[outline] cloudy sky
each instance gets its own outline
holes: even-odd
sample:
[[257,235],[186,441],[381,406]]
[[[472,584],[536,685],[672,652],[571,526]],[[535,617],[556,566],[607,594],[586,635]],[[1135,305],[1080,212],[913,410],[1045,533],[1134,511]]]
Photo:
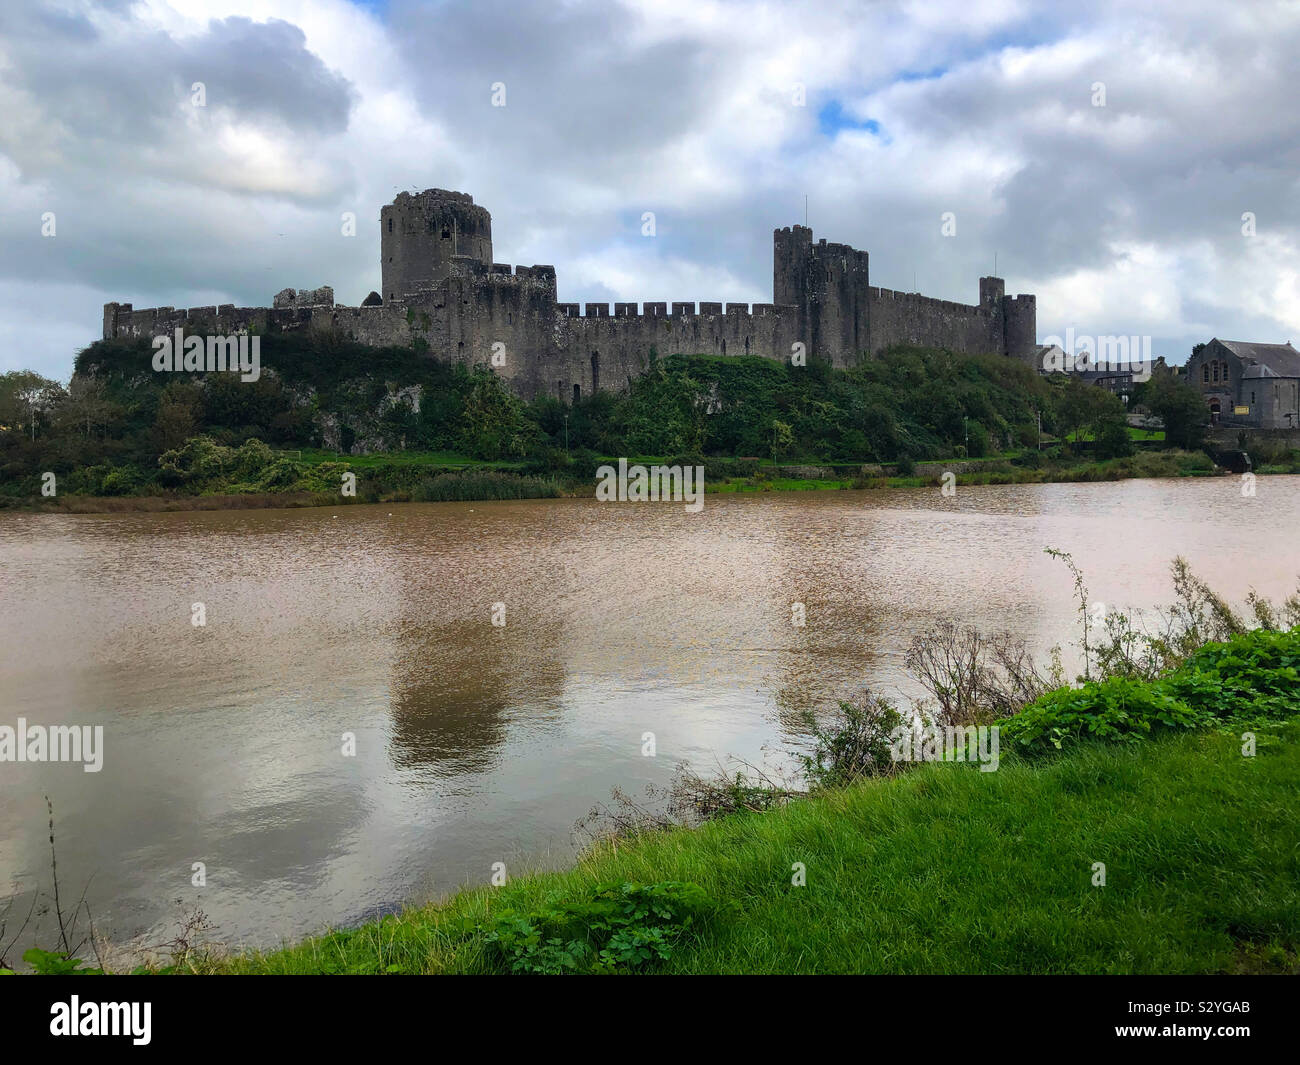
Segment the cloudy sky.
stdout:
[[[1194,342],[1212,337],[1300,343],[1300,5],[1295,2],[1035,3],[1006,0],[793,3],[693,0],[495,2],[390,0],[5,0],[0,14],[0,371],[26,367],[66,380],[76,351],[100,335],[104,301],[150,306],[265,305],[279,288],[334,285],[338,301],[354,305],[379,284],[378,208],[402,189],[447,188],[469,192],[492,212],[496,261],[556,266],[561,300],[772,300],[771,229],[809,219],[816,235],[870,250],[872,283],[970,303],[995,260],[1010,292],[1037,292],[1039,338],[1066,332],[1152,335],[1154,351],[1181,363]],[[641,236],[642,212],[656,213],[657,236]],[[343,213],[356,213],[357,235],[342,235]],[[493,84],[505,85],[505,107],[492,106]],[[204,83],[206,106],[194,106],[193,83]],[[944,212],[955,215],[956,234],[942,235]]]

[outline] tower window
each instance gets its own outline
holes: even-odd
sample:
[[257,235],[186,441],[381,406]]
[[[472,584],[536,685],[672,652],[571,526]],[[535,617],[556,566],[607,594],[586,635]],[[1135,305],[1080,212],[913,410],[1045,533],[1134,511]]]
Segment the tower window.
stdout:
[[442,239],[450,239],[450,232],[449,228],[444,227],[441,234]]
[[393,219],[389,217],[388,222],[388,232],[393,232]]

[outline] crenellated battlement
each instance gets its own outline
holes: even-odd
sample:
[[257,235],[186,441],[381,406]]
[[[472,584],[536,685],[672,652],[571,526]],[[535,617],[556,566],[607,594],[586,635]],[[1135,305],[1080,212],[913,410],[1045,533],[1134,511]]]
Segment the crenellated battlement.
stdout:
[[908,301],[918,305],[930,306],[935,309],[949,314],[988,318],[996,315],[998,311],[994,308],[978,305],[971,305],[925,296],[919,293],[898,291],[881,288],[871,287],[869,290],[872,300]]
[[401,346],[435,357],[492,366],[525,398],[547,393],[565,400],[601,389],[627,387],[657,356],[677,352],[758,356],[785,361],[799,348],[842,367],[898,342],[943,347],[956,352],[995,353],[1031,359],[1036,347],[1036,307],[1033,295],[1006,296],[1002,278],[979,278],[979,303],[972,305],[869,285],[869,253],[815,236],[808,226],[795,225],[773,230],[773,302],[753,304],[721,301],[559,302],[556,268],[551,265],[512,265],[492,261],[491,214],[465,193],[435,188],[401,193],[380,210],[382,286],[358,307],[335,305],[333,288],[280,290],[267,307],[134,308],[129,302],[104,305],[104,337],[156,335],[179,328],[220,332],[311,329],[335,330],[367,344]]
[[670,303],[664,302],[648,301],[639,305],[634,302],[595,303],[556,303],[557,314],[564,318],[625,319],[670,319],[674,320],[738,316],[751,317],[763,317],[794,313],[795,307],[764,303],[746,304],[740,303],[704,302],[699,303],[680,301]]

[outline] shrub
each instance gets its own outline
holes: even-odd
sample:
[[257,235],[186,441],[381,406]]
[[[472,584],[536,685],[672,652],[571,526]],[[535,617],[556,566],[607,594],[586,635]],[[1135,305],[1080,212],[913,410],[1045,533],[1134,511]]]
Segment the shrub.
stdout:
[[886,775],[896,771],[890,745],[890,735],[903,724],[903,716],[887,700],[867,694],[857,702],[841,701],[836,714],[827,722],[819,721],[814,711],[805,711],[802,720],[811,742],[812,753],[798,755],[805,774],[814,790],[844,786],[864,777]]
[[1284,632],[1255,630],[1235,636],[1229,641],[1206,644],[1160,683],[1163,689],[1198,711],[1219,720],[1286,717],[1300,710],[1300,627]]
[[144,477],[136,466],[124,466],[110,470],[104,477],[101,483],[100,490],[103,495],[110,496],[129,495],[144,483]]
[[719,909],[700,886],[686,882],[663,882],[651,884],[626,883],[601,885],[579,900],[552,899],[540,909],[523,914],[507,909],[498,913],[493,920],[473,929],[483,942],[491,969],[519,974],[610,973],[642,971],[668,959],[685,935],[705,923]]
[[1163,729],[1196,728],[1261,719],[1279,719],[1300,712],[1300,627],[1286,631],[1250,630],[1225,641],[1206,644],[1171,671],[1153,681],[1119,674],[1075,688],[1062,688],[1047,693],[1002,724],[1002,735],[1027,750],[1044,750],[1081,737],[1135,739]]
[[1136,740],[1161,729],[1190,729],[1206,724],[1208,716],[1192,709],[1173,695],[1152,684],[1116,675],[1100,682],[1091,681],[1078,688],[1062,688],[1047,693],[1001,725],[1002,737],[1029,751],[1060,749],[1066,742],[1084,738]]

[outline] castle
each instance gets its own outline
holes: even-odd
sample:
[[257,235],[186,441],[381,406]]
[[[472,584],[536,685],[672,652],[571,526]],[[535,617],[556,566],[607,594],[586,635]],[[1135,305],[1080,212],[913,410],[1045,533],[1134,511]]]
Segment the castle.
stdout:
[[367,344],[408,346],[430,356],[492,366],[524,399],[549,394],[567,401],[604,389],[622,390],[647,369],[654,356],[676,353],[760,356],[785,361],[798,351],[842,367],[898,342],[947,349],[961,353],[997,353],[1033,364],[1037,352],[1035,296],[1006,296],[1002,278],[981,277],[977,306],[869,286],[868,252],[813,239],[812,229],[798,225],[774,231],[773,304],[707,302],[632,303],[559,303],[553,265],[511,266],[492,262],[491,215],[467,194],[431,188],[419,194],[402,193],[381,209],[381,293],[372,292],[358,308],[335,305],[332,288],[281,291],[270,308],[238,308],[232,305],[136,310],[130,303],[104,305],[104,338],[171,334],[177,328],[228,335],[246,330],[334,329]]

